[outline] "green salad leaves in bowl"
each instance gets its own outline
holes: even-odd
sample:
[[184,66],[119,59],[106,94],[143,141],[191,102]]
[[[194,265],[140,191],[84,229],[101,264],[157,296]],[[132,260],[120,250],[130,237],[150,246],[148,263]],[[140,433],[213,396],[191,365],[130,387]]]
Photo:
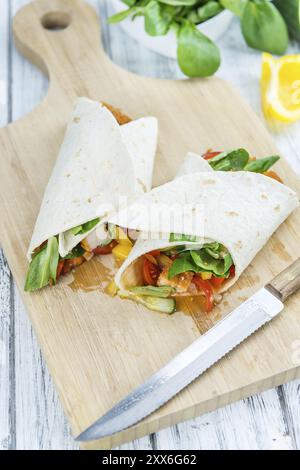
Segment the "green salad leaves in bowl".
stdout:
[[[288,26],[292,26],[294,32],[299,20],[299,16],[289,21],[291,1],[298,8],[299,0],[272,1],[268,0],[122,0],[122,9],[120,9],[120,0],[114,2],[117,13],[111,16],[108,20],[110,24],[124,22],[125,29],[134,37],[151,48],[171,57],[176,54],[179,66],[184,74],[190,77],[204,77],[213,75],[219,68],[221,61],[220,51],[214,40],[218,37],[221,30],[227,29],[233,15],[239,18],[242,34],[248,46],[258,50],[280,55],[286,51],[289,40]],[[151,42],[156,45],[155,47],[151,47]]]

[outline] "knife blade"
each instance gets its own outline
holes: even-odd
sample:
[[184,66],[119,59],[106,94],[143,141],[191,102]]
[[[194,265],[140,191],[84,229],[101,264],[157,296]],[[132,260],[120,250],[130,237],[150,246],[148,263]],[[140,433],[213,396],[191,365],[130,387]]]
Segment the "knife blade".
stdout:
[[135,424],[160,407],[243,341],[266,323],[278,315],[283,309],[286,298],[300,288],[300,258],[291,266],[274,278],[272,282],[257,292],[213,327],[180,353],[161,369],[153,375],[143,384],[118,403],[102,417],[97,420],[77,437],[76,441],[85,441],[94,440],[114,434]]

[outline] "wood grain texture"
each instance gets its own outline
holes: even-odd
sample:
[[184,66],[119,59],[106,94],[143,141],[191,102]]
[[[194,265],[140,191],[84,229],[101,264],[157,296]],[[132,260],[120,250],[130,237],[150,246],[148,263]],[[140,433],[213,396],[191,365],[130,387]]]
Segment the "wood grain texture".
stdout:
[[[162,443],[168,441],[169,448],[184,448],[184,446],[180,447],[181,443],[180,437],[185,443],[184,436],[189,436],[190,448],[195,448],[198,443],[198,432],[193,421],[189,428],[184,427],[187,425],[180,425],[171,431],[161,431],[156,439],[152,437],[151,441],[147,440],[143,440],[130,445],[142,448],[143,444],[147,449],[150,446],[158,446],[159,448],[163,448]],[[221,421],[224,425],[225,430],[224,438],[226,443],[226,436],[228,436],[227,445],[229,448],[234,447],[239,445],[239,439],[237,435],[237,440],[232,439],[232,433],[230,433],[230,419],[228,419],[228,412],[230,417],[232,412],[231,409],[235,407],[228,407],[224,409],[229,411],[218,410],[217,412],[210,414],[211,418],[204,417],[199,420],[209,419],[212,424],[217,423],[218,427]],[[201,436],[201,448],[209,448],[217,448],[221,445],[222,439],[220,441],[218,433],[213,433],[211,434],[217,438],[209,441],[205,437],[207,433],[203,432]],[[245,403],[241,403],[236,406],[241,408],[242,412],[239,418],[247,422],[247,428],[250,434],[252,422],[248,423],[244,409],[245,409]],[[269,413],[265,413],[264,418],[266,425],[269,419],[269,427],[267,424],[263,430],[266,435],[268,430],[272,429],[272,423],[269,418]],[[270,402],[276,403],[275,402],[276,391],[266,393],[269,395],[271,394]],[[274,405],[272,409],[272,413],[281,416],[282,414]],[[120,46],[121,41],[119,41],[119,47],[115,46],[115,50],[119,51],[119,55],[122,56],[122,49]],[[292,430],[294,425],[292,416],[289,417],[289,426]],[[296,404],[297,396],[294,393],[292,402]],[[234,424],[237,428],[240,423],[237,418],[234,422]],[[253,433],[253,439],[252,443],[255,448],[255,433]],[[143,58],[141,53],[137,60],[142,62]],[[164,73],[168,73],[167,66],[163,72]],[[26,381],[23,379],[23,386],[26,386]],[[30,439],[28,439],[26,443],[30,445]],[[61,441],[62,445],[66,445],[66,442]],[[130,64],[134,67],[139,67],[135,64]],[[158,65],[157,69],[160,74],[160,68]],[[29,345],[27,350],[27,355],[30,348]],[[162,436],[166,436],[166,438],[162,440]],[[254,398],[254,403],[256,399],[259,404],[258,399]],[[280,427],[279,432],[284,428]],[[258,407],[254,406],[254,410]],[[115,51],[115,56],[119,56],[117,55]],[[160,63],[164,62],[162,59]],[[28,111],[25,108],[24,111]],[[37,441],[35,445],[38,445]],[[263,442],[264,445],[267,442]],[[135,53],[137,48],[135,48]]]
[[[10,449],[15,446],[14,421],[14,408],[15,404],[14,395],[14,382],[13,371],[10,366],[14,361],[13,319],[12,308],[12,280],[8,265],[0,248],[0,416],[2,417],[0,427],[0,449]],[[10,76],[10,63],[9,58],[10,54],[9,37],[9,24],[10,12],[9,5],[5,5],[2,11],[3,24],[0,30],[0,44],[3,44],[3,50],[0,56],[0,125],[4,126],[9,119],[10,112],[9,101],[9,96],[7,84]]]
[[275,293],[275,295],[279,297],[282,302],[285,302],[288,298],[290,296],[299,290],[300,286],[300,259],[298,259],[287,268],[276,276],[267,286]]

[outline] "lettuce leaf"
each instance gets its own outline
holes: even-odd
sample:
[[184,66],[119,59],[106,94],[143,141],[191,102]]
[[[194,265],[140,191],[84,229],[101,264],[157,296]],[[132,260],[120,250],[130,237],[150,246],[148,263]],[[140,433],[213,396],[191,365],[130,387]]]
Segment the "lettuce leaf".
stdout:
[[241,170],[259,173],[264,173],[276,163],[280,158],[280,157],[276,155],[254,160],[250,160],[250,156],[247,150],[240,148],[240,149],[229,151],[230,152],[225,151],[208,160],[208,162],[212,168],[216,171],[241,171]]
[[70,232],[74,235],[79,235],[84,234],[91,230],[100,222],[100,218],[96,218],[86,223],[75,227],[70,230]]
[[203,270],[198,267],[194,262],[191,256],[191,252],[184,252],[184,253],[174,260],[168,271],[168,279],[172,279],[175,276],[182,273],[190,271],[197,273]]
[[243,170],[249,160],[249,154],[247,150],[240,148],[241,149],[234,150],[227,152],[223,152],[212,158],[208,162],[212,168],[216,171],[236,171]]
[[218,277],[227,277],[229,274],[229,270],[233,263],[231,256],[227,249],[222,245],[216,242],[209,244],[205,244],[200,250],[192,250],[181,253],[174,261],[170,267],[168,274],[169,279],[179,274],[189,271],[197,273],[202,272],[210,272]]
[[280,158],[279,156],[271,156],[265,158],[249,161],[246,165],[244,169],[246,171],[254,172],[259,173],[263,173],[269,170]]
[[34,291],[39,289],[48,285],[50,281],[54,284],[56,283],[56,277],[57,267],[59,259],[58,244],[57,237],[53,237],[48,240],[46,244],[39,252],[35,254],[30,264],[27,274],[24,290],[27,291]]
[[218,276],[224,276],[228,271],[232,264],[232,258],[228,252],[225,257],[217,259],[212,257],[205,249],[203,250],[195,251],[191,251],[191,256],[195,264],[203,271],[207,272],[211,272]]
[[171,233],[169,238],[169,242],[185,241],[190,242],[197,242],[198,238],[198,237],[190,235],[180,234],[175,233]]

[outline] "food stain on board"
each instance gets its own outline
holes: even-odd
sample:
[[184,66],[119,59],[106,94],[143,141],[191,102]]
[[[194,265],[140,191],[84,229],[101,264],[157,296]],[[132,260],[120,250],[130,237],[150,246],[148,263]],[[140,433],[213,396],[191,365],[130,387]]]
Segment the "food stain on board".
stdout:
[[209,330],[213,326],[222,318],[221,311],[216,305],[211,312],[207,313],[204,312],[204,304],[205,300],[203,296],[177,296],[176,299],[177,311],[185,314],[191,316],[199,332],[203,334]]
[[95,257],[88,262],[84,263],[72,272],[73,276],[72,282],[68,284],[70,288],[74,291],[79,291],[89,292],[97,290],[104,291],[106,286],[113,278],[113,271],[111,267],[102,261],[99,256]]
[[[68,286],[74,291],[78,291],[89,292],[97,290],[106,294],[107,287],[114,277],[116,271],[122,263],[117,262],[112,256],[94,256],[90,261],[83,264],[73,271],[68,278]],[[199,332],[202,334],[207,331],[222,318],[221,311],[217,306],[209,313],[204,313],[204,304],[205,300],[203,296],[188,296],[184,297],[176,296],[177,312],[190,316],[193,320]]]

